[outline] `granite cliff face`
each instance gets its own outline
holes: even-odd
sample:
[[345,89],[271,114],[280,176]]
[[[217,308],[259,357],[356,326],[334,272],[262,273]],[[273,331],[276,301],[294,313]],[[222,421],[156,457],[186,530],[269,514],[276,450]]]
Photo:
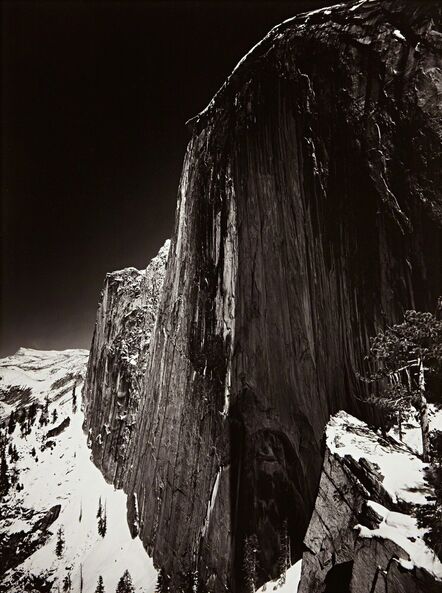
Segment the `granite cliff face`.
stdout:
[[[438,2],[369,0],[337,6],[296,17],[276,27],[243,59],[203,113],[189,122],[193,134],[186,154],[179,192],[176,223],[156,326],[150,345],[138,411],[130,422],[133,437],[123,455],[128,472],[125,483],[138,532],[157,565],[170,575],[172,591],[186,590],[197,577],[200,591],[245,591],[244,564],[252,549],[257,584],[276,576],[282,548],[288,538],[292,562],[302,554],[302,543],[314,506],[322,465],[321,438],[330,415],[342,408],[361,417],[371,415],[353,396],[362,391],[353,369],[361,368],[370,335],[387,322],[394,322],[407,307],[430,309],[440,289],[440,230],[442,225],[441,166],[441,9]],[[121,448],[112,444],[121,437],[112,394],[91,398],[87,411],[90,424],[111,426],[110,436],[99,446],[93,433],[94,457],[110,478],[121,484],[117,465],[110,456]],[[114,363],[114,385],[121,385],[120,361],[91,363],[88,381],[98,385]],[[97,329],[92,350],[99,352],[108,335]]]
[[109,481],[120,487],[125,474],[128,449],[142,392],[142,382],[146,368],[147,356],[154,327],[159,300],[163,284],[170,242],[166,241],[156,257],[151,261],[146,270],[140,271],[132,267],[107,274],[104,285],[98,311],[84,388],[85,424],[94,461]]

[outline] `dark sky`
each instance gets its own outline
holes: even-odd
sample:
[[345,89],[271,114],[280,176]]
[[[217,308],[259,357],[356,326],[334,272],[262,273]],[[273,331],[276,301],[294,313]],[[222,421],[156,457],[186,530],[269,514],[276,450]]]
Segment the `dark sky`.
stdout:
[[176,197],[182,162],[188,138],[185,122],[204,107],[242,56],[273,26],[297,13],[333,2],[294,0],[290,1],[122,2],[2,2],[2,163],[1,355],[11,354],[21,346],[44,349],[89,348],[100,290],[106,272],[129,266],[144,268],[173,230]]

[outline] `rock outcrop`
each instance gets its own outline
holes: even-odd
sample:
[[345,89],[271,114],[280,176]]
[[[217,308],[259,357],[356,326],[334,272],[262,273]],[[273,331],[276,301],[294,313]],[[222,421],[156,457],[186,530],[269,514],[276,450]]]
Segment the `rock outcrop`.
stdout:
[[[302,555],[302,543],[313,509],[322,467],[321,437],[330,415],[343,409],[365,418],[371,414],[353,396],[363,390],[353,370],[362,368],[369,337],[387,322],[395,322],[406,308],[430,309],[440,291],[440,232],[442,224],[441,167],[441,8],[438,2],[406,0],[365,0],[300,15],[276,27],[242,60],[204,112],[189,122],[192,132],[180,184],[175,231],[155,330],[150,344],[146,373],[133,410],[128,402],[120,355],[114,357],[110,348],[114,338],[111,307],[121,307],[106,288],[93,345],[88,382],[94,385],[87,410],[88,422],[105,429],[91,434],[94,457],[109,479],[121,482],[115,457],[121,452],[129,471],[124,481],[142,540],[171,582],[172,591],[186,590],[197,574],[201,592],[244,591],[248,576],[244,566],[252,561],[258,585],[276,576],[283,547],[291,549],[291,562]],[[129,413],[133,436],[128,451],[121,447],[119,400],[124,400],[121,410]]]
[[170,242],[166,242],[144,271],[129,268],[107,274],[99,306],[83,392],[85,407],[85,428],[88,432],[94,461],[109,481],[120,487],[125,474],[128,446],[130,442],[141,395],[142,381],[146,370],[147,356],[154,327],[159,300],[163,284]]
[[390,438],[386,439],[369,429],[367,425],[342,411],[330,420],[327,430],[327,444],[317,499],[310,524],[304,542],[306,548],[302,561],[302,570],[298,593],[388,593],[434,593],[442,591],[442,564],[423,540],[425,530],[418,528],[414,514],[416,508],[434,498],[434,493],[425,479],[425,464],[406,446]]

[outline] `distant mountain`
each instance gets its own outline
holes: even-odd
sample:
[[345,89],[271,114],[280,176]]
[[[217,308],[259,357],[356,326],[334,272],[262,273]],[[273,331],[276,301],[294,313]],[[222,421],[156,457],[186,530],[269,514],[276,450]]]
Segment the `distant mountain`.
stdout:
[[41,406],[47,397],[52,403],[71,392],[76,381],[81,381],[88,358],[89,352],[85,350],[42,351],[25,348],[20,348],[15,355],[0,359],[0,418],[4,418],[9,415],[11,411],[34,402]]

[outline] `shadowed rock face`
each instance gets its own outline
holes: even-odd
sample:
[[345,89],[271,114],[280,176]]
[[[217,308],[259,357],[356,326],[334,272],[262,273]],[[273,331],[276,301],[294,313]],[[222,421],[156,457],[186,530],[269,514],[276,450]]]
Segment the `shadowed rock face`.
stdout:
[[369,415],[353,397],[362,391],[353,371],[361,366],[370,335],[411,307],[432,308],[440,286],[440,233],[442,213],[440,153],[442,130],[440,108],[441,74],[441,10],[437,2],[371,1],[339,6],[296,17],[275,28],[238,66],[204,112],[191,121],[192,135],[185,158],[179,193],[176,228],[129,455],[131,469],[125,486],[132,500],[137,500],[140,535],[155,560],[171,577],[173,591],[188,587],[191,572],[197,570],[201,591],[244,591],[244,558],[250,541],[257,542],[257,580],[261,583],[277,574],[281,543],[287,528],[292,560],[300,556],[302,541],[312,512],[322,464],[321,439],[329,415],[342,408],[361,416]]
[[128,446],[132,437],[135,418],[139,403],[142,382],[145,372],[148,352],[163,282],[170,241],[167,241],[145,271],[129,268],[107,274],[99,306],[83,393],[85,404],[85,428],[88,432],[94,462],[108,480],[120,488],[125,474]]

